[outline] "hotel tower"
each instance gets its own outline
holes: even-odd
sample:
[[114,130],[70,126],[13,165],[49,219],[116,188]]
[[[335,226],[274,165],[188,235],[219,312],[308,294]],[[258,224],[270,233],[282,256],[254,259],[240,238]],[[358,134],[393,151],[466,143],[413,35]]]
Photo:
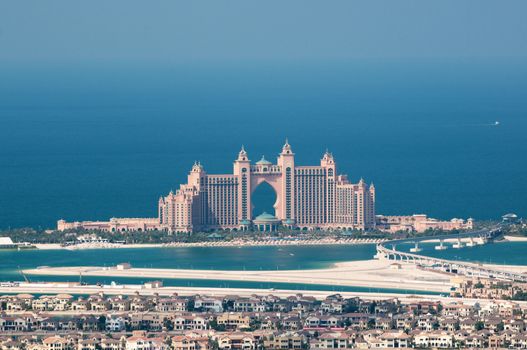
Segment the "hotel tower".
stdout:
[[[287,140],[277,158],[276,165],[263,158],[252,165],[243,146],[234,162],[232,174],[208,174],[200,163],[195,163],[188,175],[187,183],[180,186],[179,190],[159,199],[159,228],[171,232],[188,232],[221,229],[247,230],[252,226],[261,230],[275,230],[279,225],[306,230],[315,229],[351,229],[366,230],[375,228],[375,189],[373,185],[367,185],[362,179],[356,184],[350,183],[346,175],[338,175],[335,161],[331,153],[325,152],[318,166],[299,166],[295,164],[295,155]],[[254,217],[252,201],[252,193],[262,182],[267,182],[275,191],[274,213],[269,214],[265,213]]]

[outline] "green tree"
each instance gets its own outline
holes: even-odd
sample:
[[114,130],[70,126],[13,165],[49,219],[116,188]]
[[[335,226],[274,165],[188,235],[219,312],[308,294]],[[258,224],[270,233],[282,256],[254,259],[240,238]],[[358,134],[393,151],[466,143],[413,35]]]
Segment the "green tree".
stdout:
[[371,318],[370,318],[367,323],[367,328],[370,329],[374,329],[376,324],[375,319]]
[[218,324],[216,317],[215,319],[211,320],[209,323],[210,328],[216,331],[225,331],[226,327],[225,328],[225,324]]
[[97,330],[100,331],[104,331],[106,328],[106,317],[103,315],[102,315],[98,317],[97,322]]
[[371,314],[375,313],[375,310],[377,305],[378,304],[374,301],[370,303],[368,307],[368,312]]
[[165,318],[163,321],[163,326],[167,331],[171,331],[174,330],[174,323],[171,319]]

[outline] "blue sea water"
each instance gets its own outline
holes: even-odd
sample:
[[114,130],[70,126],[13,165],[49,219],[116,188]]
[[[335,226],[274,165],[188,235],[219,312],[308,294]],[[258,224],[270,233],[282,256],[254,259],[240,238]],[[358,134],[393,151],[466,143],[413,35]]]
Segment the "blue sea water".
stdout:
[[[0,69],[0,228],[29,226],[53,228],[57,219],[78,220],[154,216],[158,197],[179,186],[195,160],[200,160],[208,172],[229,172],[241,145],[245,145],[251,159],[256,161],[264,154],[273,161],[287,136],[300,164],[317,164],[327,146],[335,157],[340,171],[356,181],[362,177],[375,183],[377,190],[377,212],[387,214],[425,213],[438,218],[465,217],[494,218],[511,211],[524,216],[527,211],[527,136],[527,62],[467,61],[435,61],[288,63],[145,65],[86,64],[54,66],[45,64],[29,66],[3,65]],[[256,209],[264,211],[272,202],[272,194],[264,193]]]

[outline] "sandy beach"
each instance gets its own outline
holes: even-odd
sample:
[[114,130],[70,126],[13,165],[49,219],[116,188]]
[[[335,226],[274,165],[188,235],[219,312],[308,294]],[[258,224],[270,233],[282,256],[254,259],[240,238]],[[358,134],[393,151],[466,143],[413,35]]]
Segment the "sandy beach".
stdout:
[[119,270],[115,267],[96,267],[92,266],[76,267],[47,267],[25,270],[24,272],[29,275],[40,275],[85,276],[124,277],[138,277],[148,279],[165,279],[169,278],[180,279],[225,280],[311,284],[321,284],[339,286],[354,286],[372,288],[387,288],[442,292],[448,292],[450,288],[450,276],[434,272],[426,271],[419,269],[413,264],[395,264],[391,261],[379,260],[367,260],[338,263],[332,267],[324,269],[298,270],[245,271],[213,270],[169,269],[134,268]]
[[[505,237],[504,235],[502,240],[495,240],[494,242],[498,243],[505,242],[523,242],[527,241],[527,237],[519,236],[512,236],[506,235]],[[432,239],[434,238],[422,241],[424,243],[437,243],[440,241],[437,239]],[[443,242],[454,243],[455,243],[459,240],[455,238],[450,238],[448,239],[444,239]],[[470,241],[470,238],[464,238],[460,239],[461,242],[466,243]],[[476,242],[480,241],[478,239],[474,239],[475,243]]]
[[385,241],[381,239],[359,239],[345,238],[337,239],[328,237],[320,239],[280,239],[244,240],[220,241],[200,242],[186,243],[182,242],[151,244],[130,244],[108,243],[83,243],[74,245],[64,246],[57,244],[35,244],[36,249],[49,250],[63,249],[70,250],[95,249],[139,248],[160,248],[183,247],[232,247],[255,246],[295,246],[318,245],[347,245],[370,244],[376,244]]
[[[432,238],[430,239],[429,239],[421,241],[421,243],[439,243],[439,239],[436,239]],[[443,242],[446,243],[454,243],[458,242],[457,238],[446,238],[448,239],[443,239]],[[470,238],[461,238],[459,241],[463,242],[464,243],[470,242]],[[481,241],[478,239],[477,239],[472,240],[476,242]]]
[[527,241],[527,237],[523,236],[512,236],[506,235],[505,237],[504,235],[504,240],[501,242],[505,241],[512,242],[523,242]]
[[[132,244],[110,243],[83,243],[74,245],[64,246],[55,243],[47,244],[33,244],[37,249],[46,250],[56,250],[60,249],[71,250],[98,249],[125,249],[144,248],[197,247],[232,247],[255,246],[298,246],[321,245],[348,245],[371,244],[377,244],[386,241],[385,239],[357,239],[345,238],[341,239],[329,238],[324,238],[320,239],[308,239],[304,240],[292,239],[266,239],[250,241],[246,240],[219,241],[199,242],[188,243],[182,242],[151,244]],[[504,239],[496,242],[523,242],[527,241],[527,237],[513,236],[504,236]],[[453,243],[458,242],[456,238],[446,239],[443,242]],[[440,240],[434,239],[422,241],[425,243],[436,243]],[[471,241],[467,237],[460,240],[465,243]]]
[[[162,279],[189,279],[288,283],[307,284],[317,284],[339,286],[348,286],[372,288],[400,289],[422,291],[430,291],[448,293],[452,285],[450,275],[433,271],[420,269],[414,264],[397,261],[371,259],[369,260],[344,262],[336,263],[332,267],[321,269],[291,270],[208,270],[152,268],[132,268],[119,269],[114,266],[110,267],[90,266],[60,267],[51,267],[45,266],[34,269],[23,270],[26,275],[87,276],[114,277],[133,277],[151,280]],[[527,266],[501,265],[494,265],[486,264],[482,266],[521,273],[527,272]]]

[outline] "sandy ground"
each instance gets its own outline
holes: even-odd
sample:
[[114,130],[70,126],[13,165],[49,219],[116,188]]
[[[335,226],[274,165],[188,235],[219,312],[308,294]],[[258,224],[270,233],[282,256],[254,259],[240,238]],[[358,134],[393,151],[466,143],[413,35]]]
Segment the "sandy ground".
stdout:
[[[330,238],[314,240],[269,240],[245,241],[241,240],[209,242],[181,243],[157,244],[127,244],[105,243],[86,243],[69,246],[62,246],[59,244],[35,244],[36,249],[49,250],[63,249],[70,250],[97,249],[136,248],[190,247],[223,247],[256,246],[291,246],[314,245],[344,245],[367,244],[377,244],[385,240],[363,239],[356,239],[346,238],[337,240]],[[527,241],[527,237],[505,236],[503,241],[496,241],[501,242],[509,241],[512,242],[520,242]],[[458,239],[445,239],[444,242],[455,243]],[[439,242],[435,239],[423,241],[428,243]],[[460,240],[463,242],[469,242],[468,238]]]
[[35,244],[35,248],[43,250],[72,250],[95,249],[105,249],[128,248],[159,248],[165,246],[162,244],[128,244],[128,245],[113,243],[84,243],[75,245],[67,246],[63,246],[59,244]]
[[[522,242],[527,241],[527,237],[513,236],[504,236],[504,240],[499,240],[493,241],[497,243],[504,242]],[[450,238],[452,239],[446,239],[442,240],[446,243],[446,242],[451,243],[455,243],[459,240],[455,238]],[[436,243],[440,241],[437,239],[431,239],[422,241],[424,243]],[[470,238],[463,238],[459,241],[466,243],[470,241]],[[474,238],[474,242],[478,242],[479,240]]]
[[138,277],[148,279],[155,279],[174,278],[181,279],[226,280],[312,284],[321,284],[339,286],[354,286],[376,288],[387,288],[428,291],[448,292],[450,287],[450,277],[443,274],[418,269],[412,264],[401,264],[401,269],[393,269],[393,261],[373,260],[338,263],[331,268],[323,269],[302,270],[242,271],[216,270],[167,269],[133,268],[126,270],[118,270],[113,267],[95,267],[91,266],[79,267],[45,267],[23,271],[29,275],[41,275],[84,276],[126,277]]
[[278,240],[266,239],[251,241],[240,240],[207,242],[183,243],[182,242],[161,244],[128,244],[106,243],[85,243],[68,246],[62,246],[59,244],[35,244],[36,248],[45,250],[62,249],[72,250],[89,249],[96,249],[135,248],[190,247],[228,247],[251,246],[294,246],[317,245],[345,245],[368,244],[375,244],[384,241],[380,239],[359,239],[343,238],[338,240],[331,238],[323,238],[321,239],[299,240]]
[[[458,239],[456,238],[449,238],[442,241],[445,243],[457,243]],[[439,239],[430,239],[422,241],[419,243],[438,243],[439,241]],[[464,243],[470,242],[470,238],[463,238],[459,240]],[[474,242],[478,242],[480,240],[478,239],[473,239]]]
[[34,245],[37,249],[48,250],[65,249],[59,244],[34,244]]
[[504,236],[504,240],[506,241],[513,242],[522,242],[527,241],[527,237],[521,236]]

